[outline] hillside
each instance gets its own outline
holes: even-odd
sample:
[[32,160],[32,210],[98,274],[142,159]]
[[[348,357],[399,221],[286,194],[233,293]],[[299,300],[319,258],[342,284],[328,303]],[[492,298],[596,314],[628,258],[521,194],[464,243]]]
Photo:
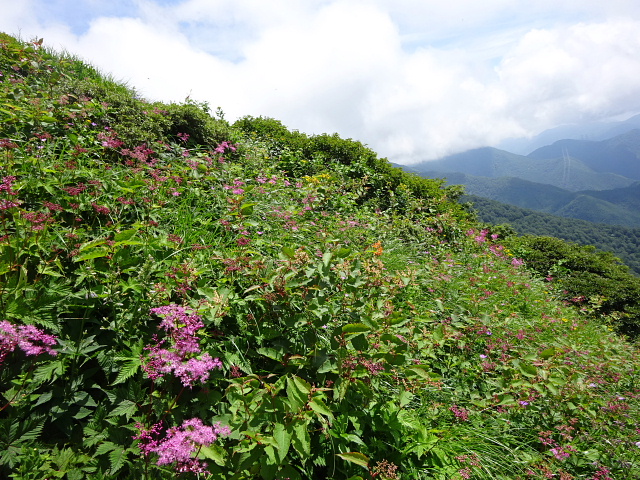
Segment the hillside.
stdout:
[[425,178],[444,179],[451,185],[461,185],[468,194],[540,212],[597,223],[602,223],[627,227],[640,227],[640,181],[627,187],[612,190],[571,192],[555,186],[532,182],[513,177],[492,178],[468,175],[461,173],[444,174],[436,171],[424,171],[420,174]]
[[486,226],[458,201],[462,190],[398,170],[360,142],[329,134],[310,136],[291,130],[275,119],[246,117],[230,124],[219,109],[213,116],[205,102],[153,103],[73,56],[49,51],[40,41],[22,42],[0,33],[0,477],[24,480],[59,479],[355,480],[486,479],[620,479],[640,477],[638,350],[624,334],[636,334],[640,325],[640,284],[610,255],[547,238],[521,238]]
[[495,225],[509,225],[520,235],[526,234],[557,237],[583,245],[593,245],[604,251],[612,252],[626,263],[636,274],[640,276],[640,229],[593,223],[588,221],[561,217],[521,208],[474,195],[464,195],[463,201],[470,202],[482,221]]
[[634,183],[634,179],[614,173],[603,173],[592,168],[584,162],[572,155],[566,159],[555,155],[547,156],[521,156],[491,147],[485,147],[448,156],[441,159],[404,166],[406,170],[425,176],[426,172],[437,172],[442,176],[447,176],[452,173],[463,173],[467,175],[480,176],[492,178],[513,177],[532,182],[550,185],[571,191],[592,190],[605,190],[626,187]]
[[[559,160],[568,155],[573,160],[578,160],[597,172],[618,174],[636,180],[640,180],[640,129],[635,129],[608,139],[600,141],[574,140],[568,139],[558,141],[550,145],[536,149],[527,156],[534,160],[538,160],[554,158]],[[598,188],[591,188],[595,190],[601,190]]]

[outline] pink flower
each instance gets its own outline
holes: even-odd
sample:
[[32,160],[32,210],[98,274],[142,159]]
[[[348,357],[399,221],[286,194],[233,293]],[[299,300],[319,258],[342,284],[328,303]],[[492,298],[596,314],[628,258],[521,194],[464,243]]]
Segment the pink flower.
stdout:
[[149,353],[143,361],[143,369],[152,380],[163,377],[165,374],[172,373],[182,381],[183,385],[191,387],[197,382],[204,382],[209,379],[210,371],[216,368],[222,368],[222,362],[217,358],[213,358],[206,352],[198,358],[193,355],[200,353],[199,338],[195,335],[204,325],[199,315],[178,305],[172,304],[151,309],[151,313],[164,317],[159,327],[166,331],[173,344],[168,348],[164,347],[165,340],[160,341],[145,348]]
[[205,473],[207,465],[195,457],[202,446],[208,446],[212,444],[220,437],[230,435],[231,431],[228,426],[221,426],[219,422],[211,426],[204,425],[201,419],[193,418],[183,422],[181,426],[168,429],[164,439],[159,440],[153,437],[159,437],[161,424],[156,424],[147,431],[140,424],[136,425],[140,432],[134,439],[140,440],[139,447],[145,456],[155,452],[158,456],[157,465],[164,465],[175,463],[177,472],[188,472]]
[[518,267],[524,264],[524,262],[522,259],[514,258],[513,258],[511,262],[511,265],[517,267]]
[[180,378],[184,386],[193,386],[196,381],[204,382],[208,380],[210,371],[216,368],[222,368],[222,362],[217,358],[212,358],[207,352],[199,358],[191,358],[187,361],[174,366],[174,374],[179,378]]
[[6,356],[18,347],[28,356],[33,356],[45,353],[55,356],[58,352],[51,348],[56,342],[56,337],[45,333],[32,325],[22,325],[17,327],[8,321],[6,320],[0,322],[0,364]]

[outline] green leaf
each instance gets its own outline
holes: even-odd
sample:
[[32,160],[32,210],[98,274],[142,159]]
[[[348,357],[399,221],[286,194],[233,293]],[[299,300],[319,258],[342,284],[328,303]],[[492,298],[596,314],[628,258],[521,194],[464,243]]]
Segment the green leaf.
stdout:
[[433,330],[432,335],[432,337],[434,341],[440,343],[444,338],[444,327],[443,325],[439,325]]
[[38,399],[34,405],[34,407],[42,404],[47,402],[52,398],[53,394],[54,393],[50,390],[40,395]]
[[81,252],[85,250],[93,248],[102,245],[106,243],[106,239],[96,239],[85,244],[80,247],[79,250]]
[[109,456],[110,462],[110,473],[114,474],[122,468],[126,460],[127,451],[120,447],[110,452]]
[[432,374],[428,371],[428,367],[423,365],[415,365],[405,369],[406,374],[412,373],[424,379],[429,381],[433,380]]
[[522,374],[528,377],[536,377],[538,372],[536,367],[530,364],[521,362],[518,366],[518,367]]
[[400,399],[399,397],[400,402],[400,406],[403,407],[409,404],[414,397],[414,394],[406,390],[400,394]]
[[102,455],[108,452],[110,452],[120,447],[112,442],[107,441],[99,444],[96,450],[94,455],[97,456]]
[[305,458],[311,455],[310,435],[309,435],[307,423],[305,422],[298,422],[293,425],[292,445],[297,452],[304,458]]
[[282,423],[277,423],[274,428],[273,435],[276,442],[278,451],[279,463],[284,463],[284,459],[288,452],[290,447],[292,435],[293,432],[285,427]]
[[132,358],[121,367],[116,380],[111,385],[116,385],[125,381],[129,378],[136,374],[141,364],[140,358]]
[[198,457],[213,460],[216,464],[220,466],[224,466],[226,462],[226,451],[220,446],[216,444],[213,444],[209,446],[202,446],[199,453]]
[[515,398],[511,395],[499,395],[498,398],[499,401],[497,405],[515,405],[516,403]]
[[357,334],[365,332],[368,332],[372,329],[362,323],[355,323],[353,324],[348,324],[343,326],[342,328],[342,332],[344,333]]
[[351,463],[361,466],[366,469],[368,469],[369,463],[369,458],[363,454],[359,452],[348,452],[341,454],[336,454],[341,458]]
[[295,254],[295,250],[293,248],[284,246],[286,247],[282,247],[281,252],[287,257],[291,259],[294,258]]
[[549,347],[551,348],[546,349],[541,352],[540,352],[538,356],[542,359],[547,359],[555,355],[557,351],[558,350],[554,347]]
[[330,422],[333,422],[334,417],[332,413],[322,399],[318,398],[313,398],[309,403],[309,407],[317,414],[326,416]]
[[128,421],[132,415],[137,411],[137,405],[133,402],[129,400],[124,400],[109,413],[108,417],[112,417],[125,415]]
[[109,254],[108,250],[103,248],[100,248],[86,253],[75,258],[74,262],[81,262],[79,261],[89,260],[101,257],[105,257]]
[[257,204],[255,203],[244,203],[240,208],[240,213],[245,216],[251,215],[253,212],[254,208],[253,207]]
[[131,239],[138,231],[137,229],[128,229],[126,230],[125,230],[115,234],[113,239],[116,243],[126,241]]

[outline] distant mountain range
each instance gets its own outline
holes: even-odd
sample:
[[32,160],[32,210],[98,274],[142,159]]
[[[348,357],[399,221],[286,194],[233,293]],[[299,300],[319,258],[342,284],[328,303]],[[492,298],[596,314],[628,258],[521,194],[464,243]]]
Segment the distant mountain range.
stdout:
[[546,130],[530,139],[522,138],[505,140],[495,147],[518,154],[526,155],[541,147],[551,144],[559,140],[569,139],[597,141],[604,140],[623,134],[631,130],[640,128],[640,115],[636,115],[623,121],[605,122],[598,122],[576,125],[564,125]]
[[466,193],[505,203],[560,216],[630,227],[640,227],[640,129],[634,129],[604,140],[587,140],[563,139],[537,149],[525,156],[490,147],[480,148],[448,156],[441,159],[400,167],[428,178],[446,178],[448,183],[464,185]]

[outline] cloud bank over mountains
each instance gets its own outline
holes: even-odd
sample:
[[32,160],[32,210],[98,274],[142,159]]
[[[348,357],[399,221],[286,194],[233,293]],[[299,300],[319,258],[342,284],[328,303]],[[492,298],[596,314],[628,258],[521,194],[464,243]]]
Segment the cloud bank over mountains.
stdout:
[[26,38],[45,37],[45,46],[70,51],[135,88],[150,100],[182,101],[187,97],[223,109],[230,120],[245,115],[276,117],[288,126],[309,133],[335,133],[360,140],[393,161],[407,163],[434,158],[475,147],[496,144],[509,137],[530,136],[555,125],[629,116],[640,111],[640,3],[634,0],[592,1],[539,1],[526,3],[503,0],[441,2],[362,0],[269,0],[146,0],[128,1],[74,0],[1,0],[0,30]]

